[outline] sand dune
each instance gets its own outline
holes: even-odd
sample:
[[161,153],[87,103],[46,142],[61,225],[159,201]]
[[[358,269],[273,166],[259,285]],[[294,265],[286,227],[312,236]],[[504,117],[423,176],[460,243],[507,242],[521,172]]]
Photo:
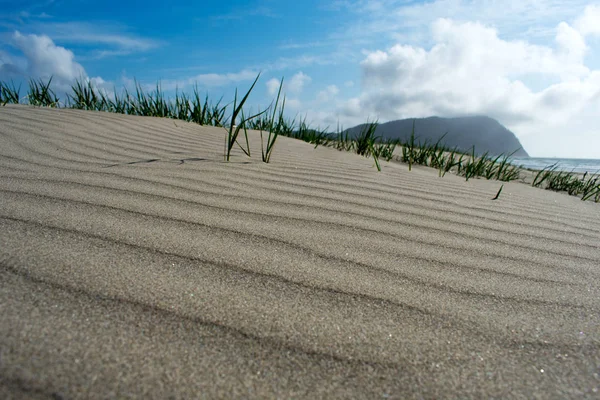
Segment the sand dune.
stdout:
[[439,178],[436,170],[386,162],[379,173],[368,158],[279,137],[270,165],[260,162],[260,137],[251,131],[252,159],[235,150],[231,163],[223,162],[224,130],[170,120],[81,111],[9,106],[0,108],[0,398],[467,398],[592,398],[600,396],[600,205],[517,183],[506,184],[499,200],[491,201],[501,183],[450,176]]

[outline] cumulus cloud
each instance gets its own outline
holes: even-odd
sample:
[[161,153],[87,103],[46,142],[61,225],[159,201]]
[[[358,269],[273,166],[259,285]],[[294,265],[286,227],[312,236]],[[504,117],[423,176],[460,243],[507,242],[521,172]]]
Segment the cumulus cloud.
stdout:
[[[520,40],[502,40],[495,29],[479,23],[438,19],[432,24],[430,33],[434,43],[430,50],[417,46],[398,44],[388,49],[368,52],[361,64],[363,74],[362,93],[339,108],[340,113],[349,117],[376,115],[384,120],[435,115],[448,116],[483,114],[496,118],[518,134],[526,149],[536,154],[536,142],[564,135],[566,131],[559,131],[552,126],[568,126],[570,122],[576,120],[585,109],[589,115],[591,109],[600,110],[600,71],[591,70],[583,62],[589,50],[584,37],[595,32],[596,9],[588,7],[581,18],[572,26],[563,21],[555,28],[555,46],[540,46]],[[532,81],[532,77],[546,84],[534,91],[525,82]],[[598,135],[591,124],[584,130],[590,138]]]
[[[297,98],[287,97],[286,89],[291,92],[289,87],[290,86],[284,83],[284,87],[282,89],[282,95],[286,96],[285,103],[285,108],[288,109],[297,110],[301,109],[303,105],[301,101]],[[266,82],[266,85],[268,94],[273,98],[278,93],[281,82],[280,80],[273,78]]]
[[592,35],[600,35],[600,5],[590,5],[585,8],[584,12],[575,22],[575,27],[581,34],[585,36]]
[[[294,75],[288,80],[284,80],[282,91],[283,93],[288,94],[299,95],[303,90],[305,85],[311,82],[312,80],[310,77],[302,72],[299,72]],[[273,78],[266,83],[268,93],[271,97],[277,94],[281,81],[277,79]]]
[[42,35],[24,35],[17,31],[13,35],[13,43],[23,54],[27,61],[26,68],[22,73],[28,76],[46,78],[53,76],[57,82],[72,82],[73,80],[85,75],[85,70],[80,64],[76,62],[73,52],[55,44],[48,36]]
[[65,93],[70,92],[71,86],[76,80],[90,81],[94,87],[112,94],[113,84],[99,77],[89,77],[82,65],[75,61],[74,53],[66,48],[56,45],[52,39],[45,35],[39,35],[31,34],[25,35],[15,30],[11,37],[11,45],[20,51],[22,55],[16,56],[0,51],[0,80],[39,79],[47,81],[52,77],[52,88],[61,99],[65,100]]
[[326,102],[332,100],[339,92],[339,88],[335,85],[328,85],[325,90],[320,91],[317,95],[317,101],[320,102]]
[[563,56],[565,57],[575,64],[582,64],[584,56],[587,50],[587,46],[584,38],[581,33],[564,22],[561,22],[557,29],[556,41]]
[[278,79],[273,78],[266,82],[266,84],[268,93],[270,96],[274,96],[278,91],[279,90],[280,82]]
[[305,85],[309,84],[312,80],[310,77],[302,72],[298,72],[292,77],[286,85],[286,89],[292,93],[297,94],[301,93]]
[[298,99],[294,98],[290,98],[285,100],[285,108],[288,109],[297,110],[301,109],[302,106],[302,102]]
[[397,0],[346,0],[344,8],[360,17],[347,26],[343,26],[337,36],[354,42],[389,37],[411,44],[427,40],[427,34],[421,29],[439,18],[447,18],[457,21],[483,21],[499,29],[505,38],[521,38],[525,32],[531,37],[548,39],[554,36],[556,27],[559,22],[575,19],[591,0],[488,0],[484,1],[462,0],[401,1]]

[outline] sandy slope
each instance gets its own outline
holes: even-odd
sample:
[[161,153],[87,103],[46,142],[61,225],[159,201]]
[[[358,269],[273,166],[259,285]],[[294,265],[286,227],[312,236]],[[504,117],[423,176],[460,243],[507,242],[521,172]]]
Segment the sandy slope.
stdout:
[[506,184],[499,200],[491,201],[501,184],[449,176],[438,178],[436,170],[386,163],[379,174],[369,159],[280,137],[270,164],[261,163],[259,139],[252,133],[252,159],[237,151],[230,164],[222,162],[224,130],[169,120],[80,111],[0,106],[0,398],[295,398],[492,398],[592,398],[600,395],[600,205],[516,183]]

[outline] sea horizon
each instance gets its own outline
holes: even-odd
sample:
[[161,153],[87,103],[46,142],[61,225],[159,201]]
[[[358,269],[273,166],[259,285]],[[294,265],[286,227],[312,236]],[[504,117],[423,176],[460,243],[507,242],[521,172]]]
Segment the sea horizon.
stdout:
[[600,172],[600,159],[569,158],[547,157],[511,157],[511,163],[528,169],[539,170],[555,165],[556,165],[556,170],[563,171],[581,173],[596,173]]

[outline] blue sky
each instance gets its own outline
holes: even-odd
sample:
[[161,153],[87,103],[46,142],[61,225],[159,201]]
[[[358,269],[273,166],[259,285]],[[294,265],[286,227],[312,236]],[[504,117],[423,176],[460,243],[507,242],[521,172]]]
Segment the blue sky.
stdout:
[[250,99],[252,107],[265,106],[273,99],[277,81],[284,77],[288,114],[305,116],[315,126],[335,126],[339,120],[346,128],[378,117],[381,122],[401,118],[433,116],[489,115],[513,131],[531,156],[600,158],[600,6],[599,2],[576,0],[491,0],[483,1],[451,0],[269,1],[180,1],[175,3],[147,0],[141,8],[138,3],[109,1],[97,2],[82,0],[11,1],[0,0],[0,81],[53,76],[56,91],[65,90],[79,76],[87,77],[104,90],[131,86],[134,78],[151,88],[158,80],[170,94],[176,87],[190,92],[195,84],[214,99],[231,99],[236,88],[245,92],[259,71],[262,76]]

